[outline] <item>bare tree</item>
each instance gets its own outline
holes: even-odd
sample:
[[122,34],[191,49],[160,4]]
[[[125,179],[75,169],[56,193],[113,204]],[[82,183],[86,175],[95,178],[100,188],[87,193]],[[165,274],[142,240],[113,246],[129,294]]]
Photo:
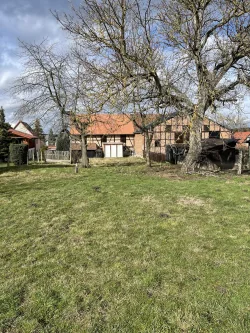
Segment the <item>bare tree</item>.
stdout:
[[14,94],[20,101],[20,107],[18,111],[18,115],[31,115],[38,114],[42,116],[46,115],[49,112],[59,112],[61,120],[61,125],[64,130],[65,126],[65,112],[71,108],[72,101],[69,97],[68,89],[71,85],[69,81],[68,73],[69,53],[61,54],[55,52],[55,45],[50,45],[46,39],[41,44],[30,44],[20,41],[20,47],[24,68],[23,72],[15,81],[11,89]]
[[241,86],[248,84],[247,70],[249,69],[250,43],[250,2],[239,0],[195,0],[191,1],[185,0],[163,0],[160,9],[159,18],[162,23],[162,28],[161,32],[167,47],[176,54],[176,58],[182,65],[184,78],[191,78],[191,87],[193,94],[189,96],[190,102],[193,106],[193,110],[191,119],[189,151],[183,169],[185,171],[194,171],[201,152],[201,131],[203,120],[207,111],[214,111],[221,105],[230,105],[238,100]]
[[[20,77],[17,78],[11,90],[17,96],[21,99],[21,106],[18,112],[22,115],[30,115],[39,114],[41,117],[49,113],[60,118],[62,130],[67,130],[70,121],[78,128],[81,140],[82,152],[82,167],[89,167],[87,155],[86,140],[86,128],[90,121],[92,115],[97,110],[89,107],[91,101],[91,97],[88,93],[92,83],[86,80],[83,67],[74,56],[70,48],[68,52],[60,53],[56,51],[56,45],[50,45],[46,40],[39,44],[28,44],[20,41],[24,62],[24,70]],[[86,119],[83,125],[77,116],[79,114],[84,114]]]
[[[72,15],[62,15],[54,13],[56,18],[78,43],[89,52],[85,60],[88,65],[88,70],[98,78],[104,88],[100,90],[99,98],[103,98],[107,102],[115,105],[119,97],[123,106],[127,105],[127,111],[135,120],[135,113],[131,112],[132,107],[137,103],[137,110],[142,117],[155,106],[156,125],[161,119],[167,107],[173,107],[191,116],[189,151],[182,170],[187,172],[194,171],[198,164],[201,151],[201,128],[206,111],[237,102],[241,85],[249,85],[249,51],[250,46],[249,37],[249,2],[241,0],[168,0],[156,1],[146,0],[84,0],[78,9],[73,7]],[[151,147],[149,142],[146,147]]]
[[87,70],[98,86],[97,97],[102,105],[106,107],[109,111],[113,109],[128,116],[145,135],[146,139],[146,154],[148,166],[150,165],[149,152],[152,139],[152,132],[157,125],[162,122],[165,114],[170,111],[169,107],[192,111],[192,105],[186,97],[177,87],[175,83],[179,78],[176,69],[177,65],[173,66],[170,55],[165,54],[158,30],[157,13],[150,0],[145,1],[135,0],[84,0],[79,8],[72,7],[72,15],[54,13],[55,17],[70,34],[80,49],[84,49],[84,59],[78,54],[80,60],[84,62]]

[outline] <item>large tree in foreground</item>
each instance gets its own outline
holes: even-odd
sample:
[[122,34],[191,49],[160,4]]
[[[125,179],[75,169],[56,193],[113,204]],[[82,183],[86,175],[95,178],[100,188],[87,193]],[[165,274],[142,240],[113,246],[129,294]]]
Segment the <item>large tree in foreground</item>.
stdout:
[[146,153],[148,166],[150,163],[149,152],[154,128],[163,121],[165,115],[172,111],[171,107],[192,111],[192,105],[183,93],[179,91],[177,84],[179,80],[177,66],[171,59],[172,55],[166,54],[162,48],[163,44],[158,30],[159,26],[157,12],[150,1],[130,0],[84,0],[78,9],[73,7],[73,14],[61,16],[57,13],[53,13],[57,19],[77,43],[77,56],[80,62],[83,63],[88,73],[95,83],[96,97],[100,104],[110,112],[120,112],[127,116],[146,137]]
[[230,105],[239,99],[242,87],[248,84],[248,79],[250,48],[250,2],[239,0],[195,0],[191,1],[185,0],[163,0],[160,7],[159,16],[162,37],[165,41],[168,48],[175,53],[177,61],[182,65],[183,78],[190,79],[192,93],[188,97],[193,106],[193,110],[191,119],[189,151],[183,169],[185,171],[193,171],[199,162],[201,151],[201,132],[203,120],[208,110],[215,110],[219,106]]
[[[97,77],[101,83],[99,96],[109,105],[120,105],[126,112],[131,114],[132,120],[136,118],[136,114],[130,110],[140,109],[143,118],[154,108],[155,124],[161,121],[167,107],[171,107],[190,115],[191,119],[189,151],[182,171],[193,171],[198,166],[201,152],[201,133],[202,123],[207,111],[215,110],[222,105],[235,103],[239,98],[241,86],[248,84],[249,53],[250,44],[249,39],[249,2],[240,0],[165,0],[161,1],[141,0],[83,0],[79,8],[73,8],[73,14],[61,16],[55,12],[56,17],[62,25],[85,51],[90,51],[84,61],[88,64],[89,73]],[[133,107],[136,103],[138,108]]]

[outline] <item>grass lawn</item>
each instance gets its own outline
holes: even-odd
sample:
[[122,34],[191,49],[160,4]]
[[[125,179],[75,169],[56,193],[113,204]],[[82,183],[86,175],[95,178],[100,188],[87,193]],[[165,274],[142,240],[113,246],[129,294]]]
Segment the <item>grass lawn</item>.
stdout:
[[0,270],[0,331],[4,333],[41,333],[126,332],[130,333],[149,332],[250,332],[250,177],[222,174],[218,176],[181,176],[169,166],[155,166],[149,171],[138,159],[135,164],[126,158],[116,164],[111,161],[106,165],[102,162],[88,170],[82,169],[76,175],[72,166],[31,166],[20,168],[0,169]]

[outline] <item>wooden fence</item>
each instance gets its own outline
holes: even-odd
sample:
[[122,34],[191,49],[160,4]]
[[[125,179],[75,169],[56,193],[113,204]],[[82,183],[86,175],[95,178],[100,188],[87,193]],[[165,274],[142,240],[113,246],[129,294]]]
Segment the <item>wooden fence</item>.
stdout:
[[[166,154],[160,153],[158,153],[150,152],[150,158],[152,161],[159,162],[166,162]],[[143,152],[143,156],[145,159],[146,154],[144,150]]]
[[46,153],[45,154],[46,160],[65,160],[69,161],[70,159],[70,152],[68,151],[53,151],[48,150],[44,152]]
[[28,150],[28,160],[33,160],[34,162],[35,158],[35,148],[31,148],[29,149]]

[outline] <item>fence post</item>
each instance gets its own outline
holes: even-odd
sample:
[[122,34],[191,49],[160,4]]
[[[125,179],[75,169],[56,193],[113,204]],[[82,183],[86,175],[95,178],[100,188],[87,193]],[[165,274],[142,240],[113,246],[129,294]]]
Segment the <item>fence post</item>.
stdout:
[[248,143],[248,169],[250,169],[250,143]]

